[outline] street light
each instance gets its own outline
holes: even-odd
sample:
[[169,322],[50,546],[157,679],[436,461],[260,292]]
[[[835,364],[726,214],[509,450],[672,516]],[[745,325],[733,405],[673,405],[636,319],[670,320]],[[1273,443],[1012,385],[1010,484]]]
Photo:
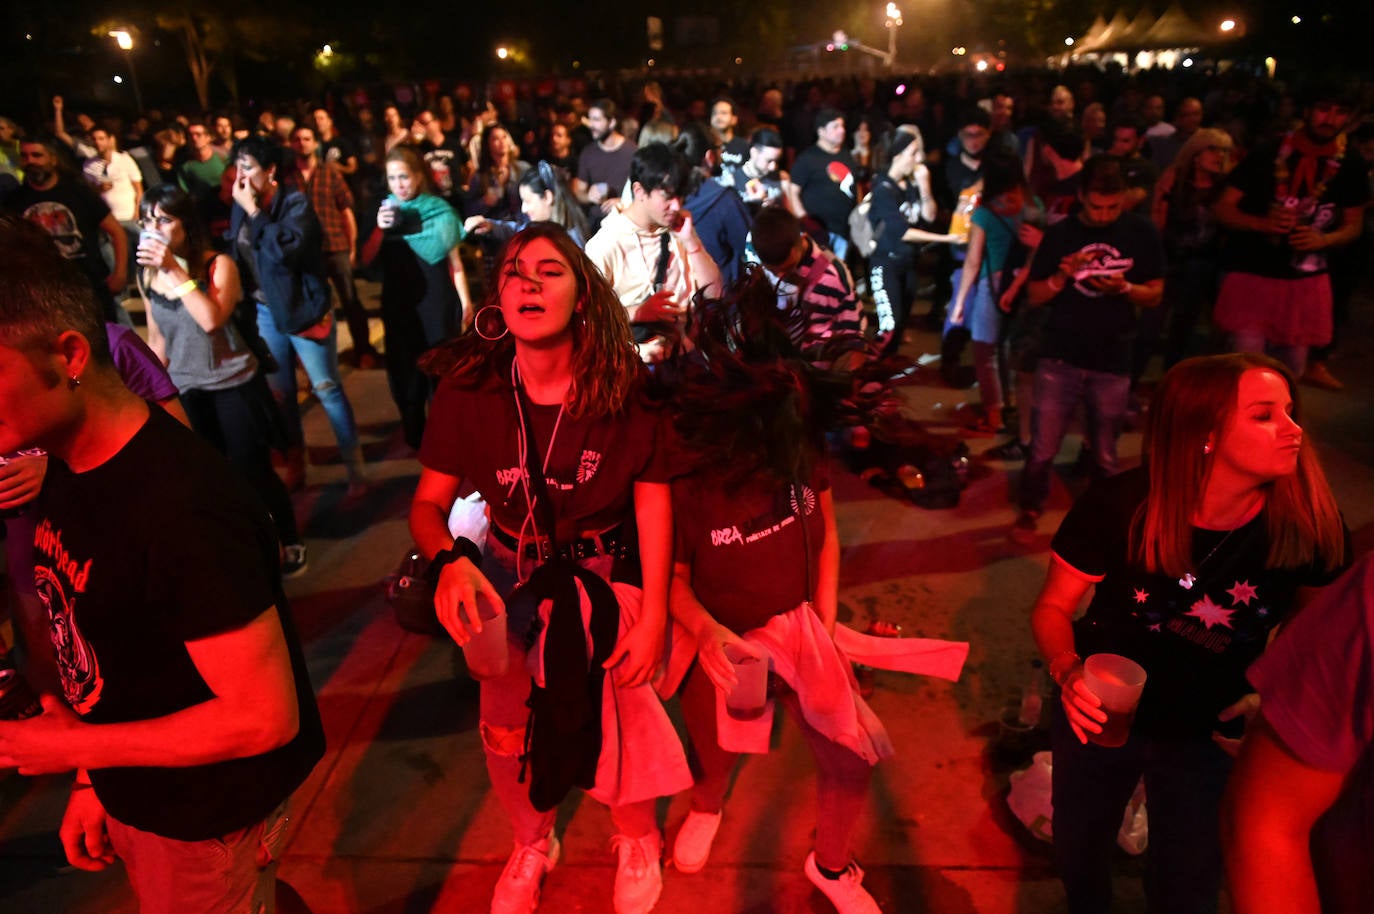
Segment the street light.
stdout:
[[143,108],[140,90],[133,57],[134,41],[132,33],[126,29],[116,29],[108,32],[108,36],[114,39],[117,45],[125,54],[129,67],[132,87],[134,94],[137,111],[141,115]]
[[885,27],[889,35],[887,58],[887,63],[890,69],[895,66],[895,59],[897,32],[903,23],[901,11],[894,2],[888,2],[885,11]]

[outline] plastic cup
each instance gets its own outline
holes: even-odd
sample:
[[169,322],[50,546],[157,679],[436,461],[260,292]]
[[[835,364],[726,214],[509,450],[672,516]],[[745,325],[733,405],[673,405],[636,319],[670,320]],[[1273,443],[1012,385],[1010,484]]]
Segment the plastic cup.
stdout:
[[767,657],[759,658],[734,645],[726,645],[725,652],[737,677],[737,683],[726,697],[727,713],[736,720],[755,720],[763,716],[766,709],[769,663]]
[[1084,680],[1089,689],[1101,700],[1103,709],[1108,716],[1100,734],[1087,733],[1089,740],[1104,747],[1118,747],[1124,744],[1128,737],[1147,675],[1140,665],[1123,656],[1101,652],[1088,657],[1084,663]]
[[498,609],[488,598],[479,594],[477,598],[478,612],[482,622],[482,629],[461,647],[469,674],[475,680],[493,679],[505,675],[509,664],[509,651],[507,643],[507,619],[505,611]]

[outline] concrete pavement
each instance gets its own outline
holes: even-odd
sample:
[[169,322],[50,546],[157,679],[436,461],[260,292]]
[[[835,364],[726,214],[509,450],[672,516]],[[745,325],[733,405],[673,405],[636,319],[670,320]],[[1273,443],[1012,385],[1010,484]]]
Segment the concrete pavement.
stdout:
[[[288,585],[328,732],[329,752],[297,796],[281,876],[316,913],[486,912],[492,887],[511,849],[510,831],[487,786],[477,729],[477,691],[452,644],[405,633],[389,617],[379,585],[409,544],[405,517],[418,466],[400,439],[382,371],[353,372],[344,380],[361,424],[373,485],[365,498],[344,502],[344,473],[327,424],[318,409],[308,411],[309,488],[296,499],[310,551],[309,572]],[[1067,471],[1079,443],[1071,434],[1039,541],[1030,549],[1009,544],[1010,496],[1018,467],[979,461],[959,508],[932,512],[892,500],[840,469],[835,482],[843,556],[840,618],[861,629],[874,617],[898,622],[906,634],[970,641],[969,661],[958,684],[881,672],[872,705],[892,732],[899,756],[879,768],[855,847],[883,911],[1001,914],[1062,911],[1062,893],[1050,865],[1048,846],[1033,842],[1005,808],[1008,765],[991,750],[1001,713],[1028,679],[1033,650],[1026,616],[1044,575],[1049,539],[1078,484]],[[708,868],[690,876],[666,870],[661,914],[829,912],[833,910],[800,872],[815,827],[810,755],[790,721],[777,729],[774,753],[742,764]],[[108,914],[135,910],[119,868],[95,876],[65,869],[56,835],[69,777],[29,778],[0,773],[0,910],[14,914]],[[1360,548],[1374,546],[1374,421],[1374,365],[1369,300],[1361,298],[1342,358],[1331,367],[1350,387],[1340,394],[1303,389],[1309,431],[1322,445],[1325,466]],[[564,858],[547,880],[541,912],[609,912],[614,869],[609,815],[596,803],[572,796],[559,812]],[[913,416],[943,424],[975,393],[916,383],[902,388]],[[1143,912],[1138,862],[1122,855],[1117,886],[1122,914]],[[670,840],[687,808],[685,795],[660,804]],[[914,351],[938,351],[932,334],[921,333]],[[1123,439],[1123,456],[1138,455],[1139,434]],[[975,454],[993,442],[971,439]]]

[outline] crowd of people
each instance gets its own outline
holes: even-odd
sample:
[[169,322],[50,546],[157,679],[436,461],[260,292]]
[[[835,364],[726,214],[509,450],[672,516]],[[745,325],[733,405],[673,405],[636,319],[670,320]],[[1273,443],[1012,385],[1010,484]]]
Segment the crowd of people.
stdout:
[[[1241,914],[1273,909],[1280,879],[1254,875],[1268,854],[1282,861],[1284,911],[1354,911],[1367,902],[1374,799],[1374,597],[1301,420],[1299,384],[1341,389],[1328,363],[1359,274],[1374,152],[1368,102],[1348,85],[1315,81],[1294,97],[1237,74],[1209,82],[1101,72],[1071,87],[1035,73],[1022,81],[819,82],[736,94],[646,83],[634,96],[487,102],[439,93],[414,110],[326,104],[201,117],[143,116],[128,125],[71,114],[54,98],[51,123],[27,134],[0,120],[0,500],[27,675],[46,692],[39,716],[0,725],[0,764],[31,774],[77,770],[61,836],[72,864],[90,870],[123,859],[145,911],[267,909],[285,802],[323,752],[323,735],[281,582],[307,569],[289,492],[305,482],[297,362],[331,425],[352,496],[368,485],[356,421],[341,379],[337,318],[348,324],[356,369],[385,368],[404,438],[422,467],[409,518],[443,628],[463,646],[504,613],[509,667],[480,684],[480,733],[491,785],[516,841],[490,904],[494,914],[531,913],[561,852],[555,809],[574,786],[608,806],[617,834],[616,914],[650,912],[664,887],[657,798],[691,790],[691,808],[670,851],[679,872],[706,867],[739,752],[767,752],[767,723],[733,718],[726,705],[746,658],[765,663],[817,761],[817,830],[805,874],[840,912],[878,912],[849,843],[874,767],[893,750],[835,639],[841,558],[828,452],[837,440],[859,448],[899,376],[918,299],[940,335],[943,378],[957,384],[967,342],[982,403],[966,434],[1005,437],[985,458],[1022,462],[1011,540],[1034,542],[1056,461],[1080,403],[1087,419],[1082,456],[1094,479],[1054,536],[1048,576],[1028,624],[1061,698],[1053,712],[1055,854],[1071,912],[1106,912],[1112,898],[1110,850],[1123,807],[1143,776],[1150,806],[1149,905],[1160,911],[1215,912],[1224,870]],[[1084,657],[1123,654],[1149,675],[1125,744],[1097,745],[1109,716],[1085,674]],[[487,506],[485,546],[449,526],[454,502],[474,488]],[[381,280],[381,348],[375,346],[355,279],[364,270]],[[1143,465],[1122,471],[1116,445],[1129,421],[1145,422]],[[1276,814],[1249,798],[1282,775],[1306,788]],[[1319,612],[1354,655],[1321,651]],[[147,318],[145,347],[123,306],[133,289]],[[1349,813],[1305,845],[1312,823],[1332,805]],[[664,708],[675,697],[687,728],[684,748]],[[1328,690],[1304,688],[1311,667]]]

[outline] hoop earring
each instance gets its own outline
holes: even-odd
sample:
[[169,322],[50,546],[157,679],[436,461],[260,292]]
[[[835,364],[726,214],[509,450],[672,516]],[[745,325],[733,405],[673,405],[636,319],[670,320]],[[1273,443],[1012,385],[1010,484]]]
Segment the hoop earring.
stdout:
[[496,305],[487,305],[480,309],[473,318],[473,329],[482,339],[493,342],[501,339],[507,335],[509,330],[500,311],[500,307]]

